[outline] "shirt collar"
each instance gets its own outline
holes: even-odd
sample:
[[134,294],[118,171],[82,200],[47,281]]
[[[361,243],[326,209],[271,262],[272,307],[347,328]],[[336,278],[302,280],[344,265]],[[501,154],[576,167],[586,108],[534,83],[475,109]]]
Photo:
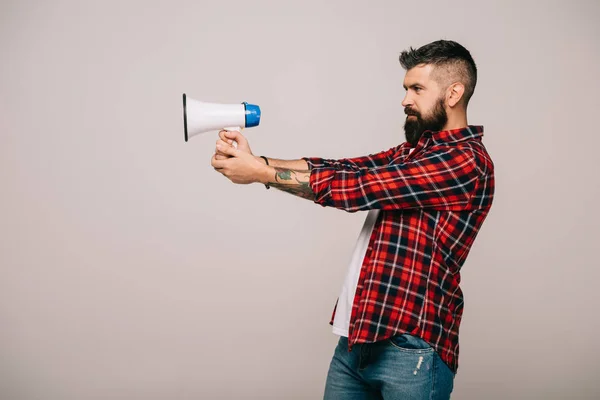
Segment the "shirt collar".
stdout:
[[435,132],[429,131],[425,131],[422,136],[425,138],[431,138],[433,143],[437,145],[444,143],[458,142],[461,141],[478,138],[483,136],[483,126],[475,125],[470,125],[466,127],[450,130],[441,131]]
[[[442,143],[447,143],[458,142],[478,138],[483,136],[483,126],[471,125],[466,127],[452,130],[440,131],[436,132],[430,131],[425,131],[422,135],[416,147],[423,146],[428,146],[427,142],[430,138],[433,145],[438,145]],[[410,149],[413,149],[409,142],[403,142],[400,146],[397,154],[407,157],[411,155]]]

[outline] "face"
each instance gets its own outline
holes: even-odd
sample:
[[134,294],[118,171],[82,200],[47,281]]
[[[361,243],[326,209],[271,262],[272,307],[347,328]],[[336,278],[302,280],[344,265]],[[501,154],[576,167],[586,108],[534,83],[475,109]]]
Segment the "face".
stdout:
[[427,130],[434,131],[441,131],[446,124],[448,118],[445,108],[445,95],[435,80],[430,77],[433,69],[433,65],[424,65],[415,67],[407,71],[404,81],[404,87],[406,91],[406,95],[402,103],[407,115],[404,127],[407,141],[414,147],[417,143],[423,132]]

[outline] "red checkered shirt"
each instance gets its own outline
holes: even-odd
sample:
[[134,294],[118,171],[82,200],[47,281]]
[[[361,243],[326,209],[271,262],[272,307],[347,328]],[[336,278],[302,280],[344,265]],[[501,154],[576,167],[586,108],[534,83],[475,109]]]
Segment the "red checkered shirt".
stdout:
[[[315,203],[352,212],[374,209],[381,210],[371,235],[367,251],[361,268],[350,319],[348,342],[350,351],[353,344],[383,341],[397,334],[407,333],[421,337],[432,346],[446,364],[456,373],[458,366],[459,341],[458,336],[463,309],[463,297],[460,287],[460,271],[478,232],[490,209],[494,193],[494,165],[482,142],[483,126],[469,126],[461,129],[424,133],[412,153],[407,142],[383,152],[359,158],[333,160],[318,158],[305,158],[311,170],[310,185],[316,196]],[[336,302],[330,324],[332,324],[337,306]]]

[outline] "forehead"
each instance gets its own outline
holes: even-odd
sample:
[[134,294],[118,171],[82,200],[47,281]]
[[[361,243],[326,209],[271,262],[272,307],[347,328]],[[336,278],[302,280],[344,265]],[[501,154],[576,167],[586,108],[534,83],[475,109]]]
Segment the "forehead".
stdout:
[[433,65],[429,64],[423,64],[416,66],[407,71],[404,80],[404,86],[409,87],[415,84],[428,85],[432,85],[434,82],[431,77],[434,67]]

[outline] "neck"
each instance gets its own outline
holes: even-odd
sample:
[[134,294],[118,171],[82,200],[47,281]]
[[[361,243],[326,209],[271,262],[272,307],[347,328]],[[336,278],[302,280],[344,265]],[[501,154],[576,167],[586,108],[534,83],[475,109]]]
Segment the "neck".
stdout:
[[458,113],[448,113],[448,120],[443,129],[444,130],[451,130],[464,128],[468,126],[467,117],[466,112],[462,112]]

